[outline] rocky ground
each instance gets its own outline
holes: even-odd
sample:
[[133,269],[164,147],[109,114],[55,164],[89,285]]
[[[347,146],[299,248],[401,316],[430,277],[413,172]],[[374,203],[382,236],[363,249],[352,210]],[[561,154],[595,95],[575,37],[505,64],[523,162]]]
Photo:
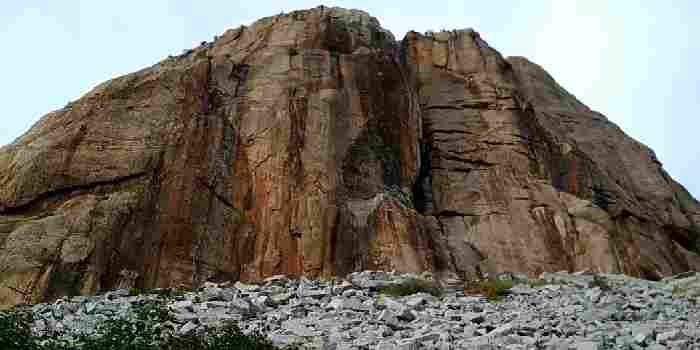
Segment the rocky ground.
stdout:
[[528,280],[517,274],[501,274],[499,279],[513,281],[514,285],[501,300],[490,300],[481,295],[466,295],[457,281],[443,281],[441,295],[419,293],[402,296],[386,294],[386,286],[404,286],[430,277],[399,273],[366,271],[349,275],[347,279],[326,281],[291,280],[283,276],[269,278],[259,285],[239,283],[225,284],[207,283],[200,291],[160,290],[134,296],[136,291],[119,290],[96,296],[71,298],[30,307],[34,317],[33,332],[39,334],[53,333],[69,339],[76,334],[93,332],[97,324],[106,320],[133,317],[134,306],[149,300],[160,300],[173,317],[162,328],[181,334],[206,331],[207,327],[234,321],[246,332],[262,331],[279,347],[297,344],[313,349],[554,349],[558,350],[635,349],[700,349],[700,273],[686,273],[655,282],[618,275],[579,273],[544,273],[538,281]]

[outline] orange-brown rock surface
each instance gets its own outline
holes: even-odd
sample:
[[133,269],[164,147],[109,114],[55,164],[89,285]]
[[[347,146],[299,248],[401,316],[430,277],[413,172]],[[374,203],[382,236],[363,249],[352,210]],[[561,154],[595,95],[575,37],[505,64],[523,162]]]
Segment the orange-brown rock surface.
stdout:
[[697,238],[700,224],[700,204],[666,174],[651,150],[630,138],[598,112],[593,112],[558,85],[543,69],[523,58],[504,58],[471,29],[422,35],[411,31],[401,43],[363,11],[320,7],[262,19],[249,26],[229,30],[216,40],[138,72],[106,82],[63,109],[48,114],[13,143],[0,149],[0,304],[9,305],[120,287],[194,286],[208,280],[258,279],[275,274],[329,276],[365,269],[433,271],[441,275],[506,271],[538,272],[586,269],[633,274],[651,278],[700,267]]

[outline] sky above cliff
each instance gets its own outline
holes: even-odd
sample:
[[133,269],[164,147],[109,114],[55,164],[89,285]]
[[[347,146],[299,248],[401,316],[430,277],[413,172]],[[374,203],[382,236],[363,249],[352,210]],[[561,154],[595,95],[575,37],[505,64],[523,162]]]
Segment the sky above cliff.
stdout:
[[[506,2],[470,1],[375,1],[326,1],[324,5],[364,9],[376,18],[400,40],[408,30],[423,31],[472,27],[505,56],[513,55],[524,56],[544,67],[560,84],[590,107],[603,113],[630,135],[653,149],[669,173],[700,198],[700,145],[698,131],[700,127],[700,45],[691,45],[700,35],[700,3],[695,1],[642,2],[626,1],[510,1]],[[4,3],[0,18],[0,41],[3,53],[0,57],[0,93],[3,111],[0,120],[0,145],[9,143],[24,132],[43,115],[77,98],[102,81],[148,66],[232,28],[266,16],[319,5],[317,1],[288,0],[284,1],[211,2],[144,0],[107,1],[34,1]]]

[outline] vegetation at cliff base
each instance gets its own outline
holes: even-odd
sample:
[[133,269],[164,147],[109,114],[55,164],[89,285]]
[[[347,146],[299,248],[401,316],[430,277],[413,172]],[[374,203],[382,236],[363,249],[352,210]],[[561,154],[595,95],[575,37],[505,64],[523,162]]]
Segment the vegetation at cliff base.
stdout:
[[30,326],[31,318],[26,313],[11,311],[7,312],[0,312],[0,348],[5,349],[42,349],[36,345],[36,340],[32,335]]
[[5,350],[170,350],[209,350],[230,349],[253,350],[272,350],[277,348],[261,334],[244,334],[235,324],[227,324],[217,328],[209,328],[206,332],[179,334],[172,328],[174,324],[171,316],[161,301],[148,301],[134,307],[134,317],[110,319],[102,322],[94,333],[81,335],[72,338],[64,337],[59,334],[37,334],[32,332],[32,322],[31,311],[18,309],[0,312],[0,349]]
[[492,280],[473,280],[465,282],[464,288],[465,294],[480,295],[484,295],[489,301],[500,301],[508,294],[508,290],[514,286],[514,283],[510,281]]
[[398,297],[412,295],[418,293],[426,293],[438,297],[444,293],[439,286],[434,282],[420,279],[410,279],[401,283],[388,286],[379,289],[379,293]]

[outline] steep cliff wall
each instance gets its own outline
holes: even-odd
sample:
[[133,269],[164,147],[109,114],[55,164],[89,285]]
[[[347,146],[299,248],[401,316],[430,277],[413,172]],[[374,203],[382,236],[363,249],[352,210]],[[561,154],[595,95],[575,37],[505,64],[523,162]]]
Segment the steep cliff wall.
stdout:
[[[469,271],[476,266],[488,271],[521,270],[532,272],[590,269],[656,278],[676,272],[700,267],[697,252],[698,203],[664,172],[652,151],[629,137],[602,115],[591,110],[563,89],[539,66],[519,57],[505,59],[471,29],[425,35],[410,32],[403,43],[404,57],[418,95],[424,127],[422,142],[425,161],[417,187],[425,200],[420,209],[421,214],[435,216],[441,225],[457,271]],[[453,253],[464,250],[473,247],[483,259],[478,265]]]
[[590,269],[654,277],[700,267],[697,251],[700,204],[665,173],[651,151],[562,89],[544,70],[523,58],[503,58],[471,29],[425,35],[410,32],[400,44],[372,17],[362,11],[320,7],[267,18],[226,32],[218,39],[146,69],[105,83],[65,108],[45,116],[24,135],[0,150],[0,304],[13,304],[120,287],[193,286],[208,280],[257,279],[274,274],[335,275],[361,269],[430,270],[443,275],[511,270],[531,272]]

